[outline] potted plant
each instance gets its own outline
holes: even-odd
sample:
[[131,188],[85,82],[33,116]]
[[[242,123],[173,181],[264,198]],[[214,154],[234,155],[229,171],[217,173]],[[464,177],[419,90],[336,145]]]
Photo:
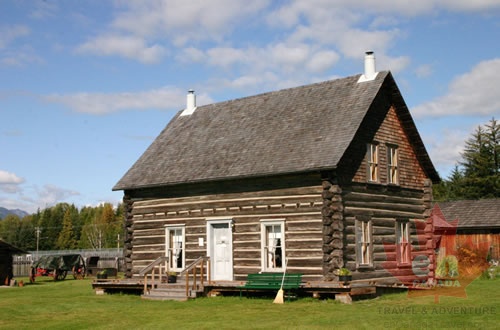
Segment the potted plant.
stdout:
[[176,283],[177,279],[177,273],[174,271],[171,271],[167,272],[167,279],[168,283]]
[[339,281],[346,283],[351,281],[352,279],[352,275],[350,270],[346,268],[340,268],[337,272],[338,278],[339,276]]
[[107,279],[107,270],[105,269],[102,270],[97,273],[97,279]]

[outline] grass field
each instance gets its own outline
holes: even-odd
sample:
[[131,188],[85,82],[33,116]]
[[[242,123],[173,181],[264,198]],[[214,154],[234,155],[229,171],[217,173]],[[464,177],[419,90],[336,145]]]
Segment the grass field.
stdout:
[[466,289],[466,297],[462,298],[442,296],[436,304],[433,297],[409,297],[407,293],[389,294],[373,299],[356,301],[350,306],[330,300],[298,299],[281,305],[273,304],[273,298],[252,298],[226,297],[202,298],[186,302],[141,300],[140,296],[123,294],[96,295],[91,286],[91,280],[80,280],[68,279],[59,282],[37,278],[37,283],[22,287],[0,288],[0,329],[332,329],[336,328],[345,329],[498,329],[500,325],[500,280],[475,280]]

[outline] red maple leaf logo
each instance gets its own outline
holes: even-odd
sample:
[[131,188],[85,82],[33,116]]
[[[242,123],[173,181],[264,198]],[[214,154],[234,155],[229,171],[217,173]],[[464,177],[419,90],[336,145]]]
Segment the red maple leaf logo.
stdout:
[[437,204],[436,204],[429,219],[425,222],[415,222],[417,235],[416,239],[418,243],[416,248],[410,244],[406,245],[410,248],[411,264],[394,266],[398,257],[405,245],[404,242],[388,243],[384,242],[384,247],[386,259],[382,266],[408,288],[408,297],[434,296],[434,301],[438,304],[440,296],[450,296],[466,298],[466,287],[489,267],[487,260],[487,255],[490,247],[488,242],[473,242],[472,235],[457,235],[458,219],[448,222]]

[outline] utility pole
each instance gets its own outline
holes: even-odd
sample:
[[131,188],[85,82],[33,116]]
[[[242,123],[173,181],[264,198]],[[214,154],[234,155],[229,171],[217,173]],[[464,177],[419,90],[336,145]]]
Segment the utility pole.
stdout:
[[40,238],[41,228],[37,226],[36,228],[35,226],[36,242],[36,260],[38,260],[39,243]]
[[120,246],[120,235],[118,232],[117,237],[117,252],[119,252]]

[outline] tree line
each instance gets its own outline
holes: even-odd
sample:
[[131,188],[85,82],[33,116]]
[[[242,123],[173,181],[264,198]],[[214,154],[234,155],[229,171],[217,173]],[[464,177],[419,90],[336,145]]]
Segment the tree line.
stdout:
[[40,210],[33,214],[21,218],[16,215],[10,214],[0,221],[0,238],[9,243],[19,248],[27,251],[46,250],[89,249],[95,249],[123,247],[123,208],[122,203],[115,207],[107,202],[96,207],[85,207],[78,209],[75,205],[66,203],[59,203],[54,206]]
[[465,146],[464,150],[461,154],[461,159],[457,164],[449,177],[445,179],[439,184],[434,186],[434,200],[441,201],[473,199],[500,198],[500,126],[494,117],[487,124],[478,126],[472,134],[465,142]]

